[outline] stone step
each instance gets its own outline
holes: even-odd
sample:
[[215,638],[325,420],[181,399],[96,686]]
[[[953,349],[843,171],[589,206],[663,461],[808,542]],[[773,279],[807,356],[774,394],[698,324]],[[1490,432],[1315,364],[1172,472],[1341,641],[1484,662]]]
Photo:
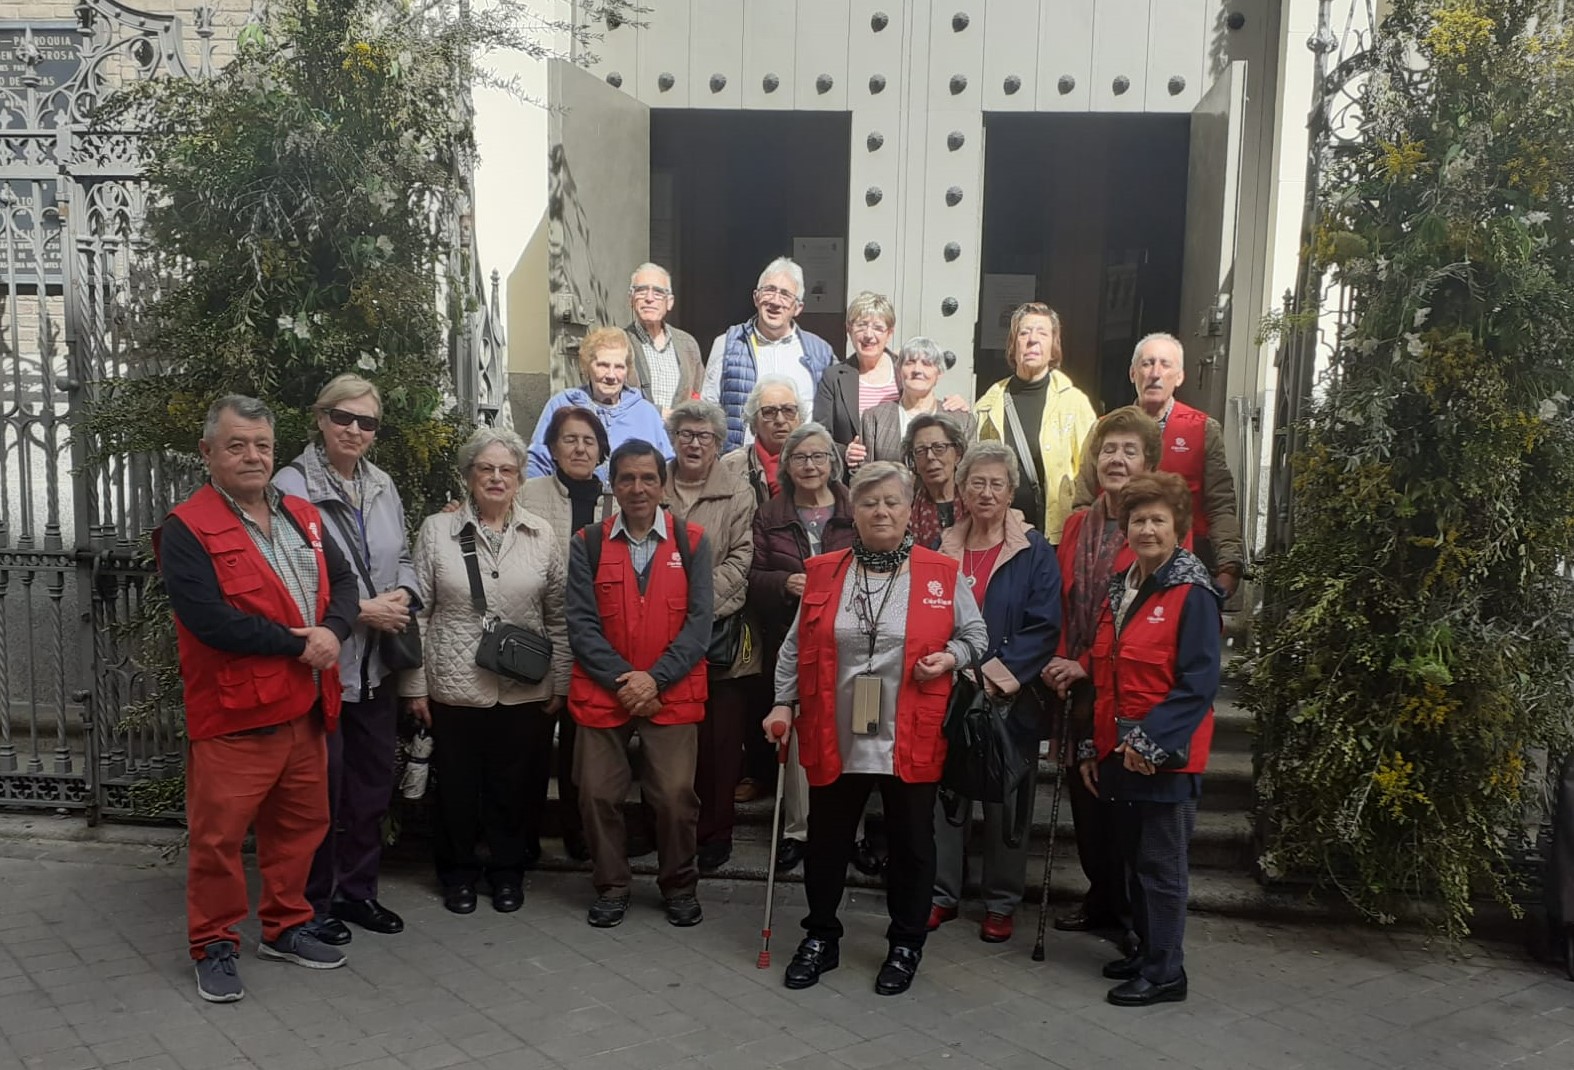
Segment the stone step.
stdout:
[[[1325,918],[1339,915],[1341,911],[1311,903],[1303,891],[1266,888],[1241,867],[1215,868],[1203,864],[1198,851],[1205,833],[1202,819],[1193,842],[1189,897],[1192,910],[1259,918]],[[755,829],[736,830],[732,858],[715,872],[704,875],[700,887],[701,898],[728,882],[764,882],[769,858],[769,846]],[[1050,883],[1052,914],[1068,908],[1086,891],[1086,883],[1073,855],[1062,855],[1062,840],[1057,839]],[[1036,904],[1042,891],[1044,839],[1034,836],[1028,857],[1026,904]],[[540,868],[555,871],[580,871],[589,874],[589,866],[565,857],[557,840],[544,841]],[[630,861],[635,874],[647,877],[655,876],[658,860],[653,852]],[[881,889],[882,878],[871,878],[849,867],[848,888]],[[978,861],[976,855],[970,855],[965,895],[977,896]],[[777,877],[778,884],[802,884],[802,865]],[[979,915],[976,902],[964,905],[964,917]],[[1036,919],[1036,911],[1025,905],[1022,917]],[[1069,829],[1064,840],[1069,845]]]

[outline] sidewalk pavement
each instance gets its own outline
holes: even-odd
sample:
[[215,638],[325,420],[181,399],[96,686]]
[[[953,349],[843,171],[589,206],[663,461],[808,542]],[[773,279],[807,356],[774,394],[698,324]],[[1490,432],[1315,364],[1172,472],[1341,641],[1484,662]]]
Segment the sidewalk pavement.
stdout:
[[841,967],[811,990],[791,993],[780,986],[803,910],[801,885],[779,889],[772,970],[755,969],[764,886],[756,883],[702,882],[705,923],[683,931],[666,925],[653,885],[642,879],[625,924],[595,931],[583,921],[591,890],[583,874],[532,874],[520,913],[447,914],[426,872],[408,865],[386,875],[381,899],[407,919],[406,933],[383,938],[357,930],[345,969],[321,973],[255,958],[256,921],[247,922],[240,966],[248,997],[233,1005],[200,1002],[184,948],[183,862],[136,845],[0,842],[0,1067],[34,1070],[262,1068],[266,1070],[431,1070],[442,1067],[652,1070],[656,1068],[978,1068],[1307,1068],[1566,1069],[1574,1065],[1574,984],[1503,946],[1470,945],[1459,958],[1433,950],[1417,935],[1344,927],[1292,928],[1193,915],[1187,935],[1191,1000],[1140,1011],[1107,1006],[1099,967],[1114,951],[1099,938],[1051,932],[1046,963],[1029,961],[1035,910],[1024,908],[1017,937],[1002,945],[979,942],[977,905],[932,936],[914,988],[902,997],[878,997],[871,986],[884,952],[884,901],[878,893],[858,892],[848,901]]

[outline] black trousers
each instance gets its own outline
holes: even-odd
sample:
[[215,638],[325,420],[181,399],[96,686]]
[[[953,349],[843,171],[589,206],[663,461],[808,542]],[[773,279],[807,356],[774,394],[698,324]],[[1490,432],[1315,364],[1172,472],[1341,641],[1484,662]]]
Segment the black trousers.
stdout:
[[747,679],[712,679],[705,717],[698,729],[698,753],[694,786],[700,801],[697,834],[698,845],[732,842],[735,811],[734,793],[742,774],[748,705]]
[[938,784],[934,783],[906,783],[893,775],[844,774],[828,785],[809,789],[808,839],[805,860],[805,889],[810,911],[801,924],[809,937],[838,941],[845,931],[837,915],[854,849],[856,829],[872,790],[881,793],[891,857],[886,873],[889,925],[886,936],[890,944],[921,949],[927,935],[927,922],[936,872],[936,853],[933,823]]
[[1128,801],[1112,803],[1121,853],[1133,875],[1133,909],[1136,931],[1141,941],[1142,976],[1155,983],[1167,983],[1182,976],[1184,961],[1183,947],[1188,895],[1188,847],[1195,825],[1198,803],[1194,797],[1181,802]]
[[[532,807],[523,788],[533,763],[549,763],[555,718],[546,713],[544,704],[534,703],[483,708],[450,706],[432,701],[433,769],[435,776],[434,860],[439,880],[445,887],[474,882],[485,874],[494,884],[521,881],[529,853],[531,827],[539,829],[541,805]],[[483,866],[477,848],[484,839],[489,858]]]
[[576,725],[566,707],[554,717],[547,720],[556,728],[557,742],[555,763],[551,743],[551,727],[547,731],[547,745],[528,753],[523,775],[524,809],[524,830],[527,858],[538,859],[541,852],[540,842],[551,777],[556,774],[560,804],[558,810],[562,834],[582,832],[582,822],[579,814],[577,789],[573,779],[573,757]]
[[1083,783],[1079,770],[1074,766],[1066,770],[1079,862],[1090,886],[1084,898],[1084,912],[1101,925],[1118,926],[1128,931],[1132,929],[1129,872],[1117,837],[1115,815],[1116,804],[1093,795]]

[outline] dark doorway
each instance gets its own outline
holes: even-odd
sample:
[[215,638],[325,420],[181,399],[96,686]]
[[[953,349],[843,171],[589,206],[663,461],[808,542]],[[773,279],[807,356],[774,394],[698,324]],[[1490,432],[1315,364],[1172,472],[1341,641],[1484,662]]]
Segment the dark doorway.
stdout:
[[993,113],[986,115],[986,153],[979,348],[975,367],[979,393],[1008,373],[1003,352],[990,343],[1004,332],[983,320],[999,318],[1004,309],[986,304],[1001,287],[991,286],[990,275],[1015,276],[1018,289],[1031,280],[1033,294],[1061,314],[1065,371],[1102,412],[1131,402],[1133,395],[1127,372],[1135,340],[1152,331],[1178,332],[1188,164],[1189,117],[1185,115],[1073,115]]
[[[704,352],[719,333],[753,314],[750,296],[762,268],[776,256],[792,256],[794,238],[847,238],[850,113],[678,110],[651,111],[651,258],[672,271],[677,299],[672,321],[696,336]],[[802,314],[800,324],[841,350],[844,340],[842,310],[832,313]]]

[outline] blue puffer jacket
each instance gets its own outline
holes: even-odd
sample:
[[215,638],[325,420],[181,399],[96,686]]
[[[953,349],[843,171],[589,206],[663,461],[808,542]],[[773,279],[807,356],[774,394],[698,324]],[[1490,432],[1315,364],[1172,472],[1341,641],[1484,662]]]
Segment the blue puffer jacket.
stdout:
[[[745,428],[743,417],[744,404],[756,383],[756,362],[747,338],[753,324],[752,320],[729,328],[726,333],[722,357],[724,361],[720,389],[720,403],[727,416],[728,432],[724,452],[743,445]],[[816,387],[825,371],[835,360],[834,352],[828,343],[818,336],[799,328],[797,332],[803,351],[800,361],[809,372]],[[806,406],[813,402],[812,393],[801,401]]]
[[[636,438],[642,439],[656,446],[669,462],[673,456],[673,450],[659,411],[636,389],[626,386],[615,405],[603,405],[593,400],[588,390],[581,388],[571,388],[560,392],[549,399],[541,413],[531,440],[527,469],[528,478],[553,474],[556,467],[544,437],[553,414],[561,408],[575,406],[589,409],[597,414],[607,432],[610,448],[615,450],[622,442]],[[605,458],[597,473],[606,478]]]

